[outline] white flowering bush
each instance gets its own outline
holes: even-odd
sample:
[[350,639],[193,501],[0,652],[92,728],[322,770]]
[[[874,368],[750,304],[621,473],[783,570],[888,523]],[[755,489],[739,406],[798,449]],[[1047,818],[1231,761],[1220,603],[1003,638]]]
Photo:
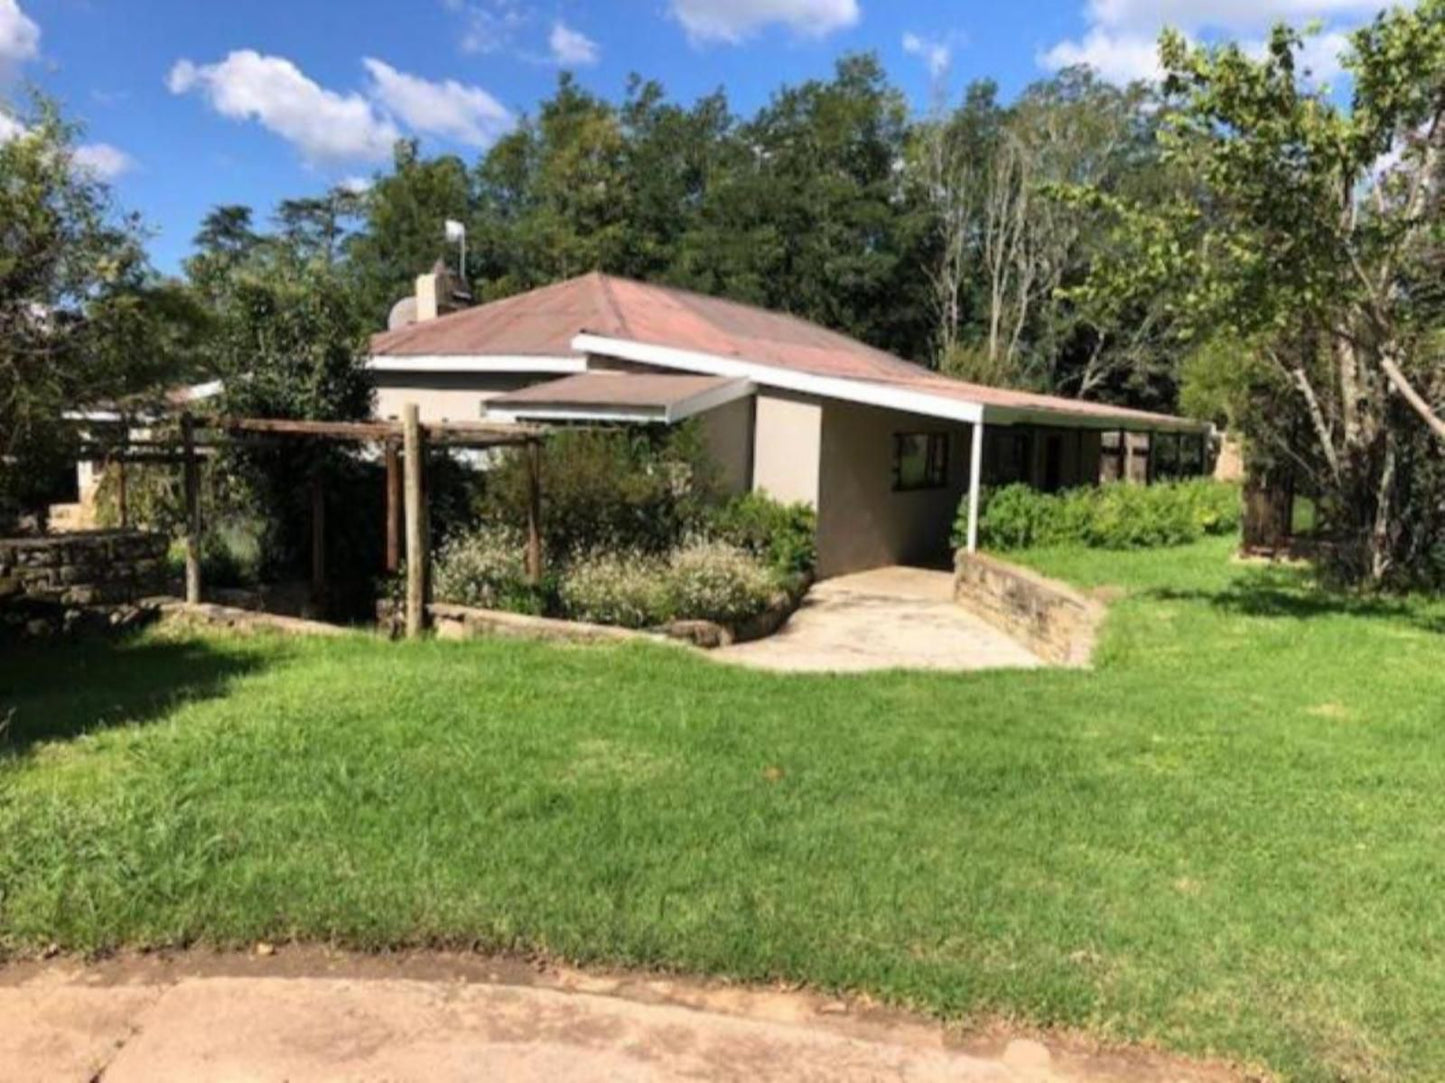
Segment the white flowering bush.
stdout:
[[666,571],[669,605],[675,619],[707,620],[728,624],[752,617],[764,611],[779,589],[777,575],[758,558],[734,545],[713,539],[695,538],[689,540],[670,554]]
[[525,541],[516,531],[494,526],[484,526],[472,532],[454,537],[439,550],[434,566],[434,594],[439,601],[473,607],[534,611],[538,606],[534,590],[527,581],[525,566]]
[[762,613],[780,588],[777,577],[762,561],[737,546],[714,540],[694,537],[662,557],[639,553],[593,553],[573,558],[561,576],[557,595],[564,614],[574,619],[637,628],[653,627],[677,620],[707,620],[730,624]]
[[558,601],[565,615],[576,620],[634,628],[644,628],[664,623],[671,618],[665,559],[637,553],[598,552],[574,557],[563,572],[558,587]]

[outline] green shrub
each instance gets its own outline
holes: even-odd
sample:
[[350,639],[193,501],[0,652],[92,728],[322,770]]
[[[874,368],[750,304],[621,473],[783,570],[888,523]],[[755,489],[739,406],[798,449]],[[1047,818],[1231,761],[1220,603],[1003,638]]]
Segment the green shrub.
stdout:
[[451,604],[534,613],[544,611],[542,591],[528,582],[525,564],[525,541],[519,533],[505,527],[484,527],[469,533],[456,535],[438,550],[433,570],[433,592],[438,601]]
[[[980,518],[980,544],[989,549],[1006,550],[1045,546],[1078,546],[1109,549],[1130,549],[1184,544],[1208,534],[1228,534],[1239,529],[1242,513],[1239,487],[1201,478],[1146,486],[1121,482],[1048,495],[1022,484],[1006,486],[988,494]],[[961,506],[955,528],[955,544],[961,544],[967,528],[967,503]]]
[[[551,435],[542,448],[542,532],[549,563],[563,563],[577,553],[637,551],[659,554],[669,551],[698,529],[716,496],[716,470],[698,430],[692,425],[659,432],[648,429],[562,431]],[[486,490],[478,509],[481,519],[525,530],[529,496],[527,451],[517,450],[504,454],[486,476]]]
[[738,496],[715,509],[709,517],[706,528],[710,535],[743,550],[767,564],[781,574],[791,576],[812,575],[817,563],[816,512],[804,503],[783,504],[760,492]]

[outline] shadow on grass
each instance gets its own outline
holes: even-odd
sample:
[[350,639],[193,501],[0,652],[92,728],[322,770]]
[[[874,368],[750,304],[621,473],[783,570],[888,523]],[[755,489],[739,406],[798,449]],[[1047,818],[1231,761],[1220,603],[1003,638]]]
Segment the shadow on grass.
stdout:
[[227,654],[197,640],[169,641],[88,637],[76,640],[6,647],[0,658],[0,761],[22,754],[36,743],[73,737],[100,729],[153,721],[183,702],[223,695],[232,680],[263,668],[267,660],[254,655]]
[[1315,584],[1299,569],[1253,569],[1240,575],[1223,588],[1216,590],[1161,588],[1148,592],[1147,596],[1164,601],[1200,601],[1221,611],[1242,616],[1301,620],[1321,617],[1344,616],[1397,620],[1429,633],[1445,634],[1445,612],[1438,607],[1427,606],[1417,599],[1398,599],[1328,590]]

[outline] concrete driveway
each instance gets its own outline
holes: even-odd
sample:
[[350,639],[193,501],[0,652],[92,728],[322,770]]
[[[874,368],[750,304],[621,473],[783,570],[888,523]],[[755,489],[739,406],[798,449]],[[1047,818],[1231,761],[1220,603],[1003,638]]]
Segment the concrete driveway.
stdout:
[[827,580],[817,585],[783,630],[771,638],[712,651],[710,656],[720,661],[771,670],[798,672],[852,672],[899,668],[959,671],[1004,668],[1035,668],[1045,664],[1021,644],[954,603],[952,573],[907,567],[889,567]]

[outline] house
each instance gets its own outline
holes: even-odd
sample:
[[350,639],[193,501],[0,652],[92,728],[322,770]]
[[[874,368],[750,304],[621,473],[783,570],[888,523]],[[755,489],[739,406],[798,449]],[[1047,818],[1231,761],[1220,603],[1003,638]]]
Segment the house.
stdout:
[[1209,425],[1171,416],[966,383],[942,375],[800,319],[738,303],[594,273],[478,307],[445,312],[445,271],[423,276],[398,325],[372,338],[370,366],[378,385],[377,411],[382,418],[399,417],[403,402],[417,402],[424,420],[498,420],[503,422],[673,424],[695,418],[733,491],[763,490],[779,500],[806,502],[817,509],[820,575],[829,576],[890,564],[929,562],[946,552],[959,502],[970,500],[969,545],[976,542],[980,486],[1024,481],[1047,490],[1096,483],[1101,479],[1204,472]]

